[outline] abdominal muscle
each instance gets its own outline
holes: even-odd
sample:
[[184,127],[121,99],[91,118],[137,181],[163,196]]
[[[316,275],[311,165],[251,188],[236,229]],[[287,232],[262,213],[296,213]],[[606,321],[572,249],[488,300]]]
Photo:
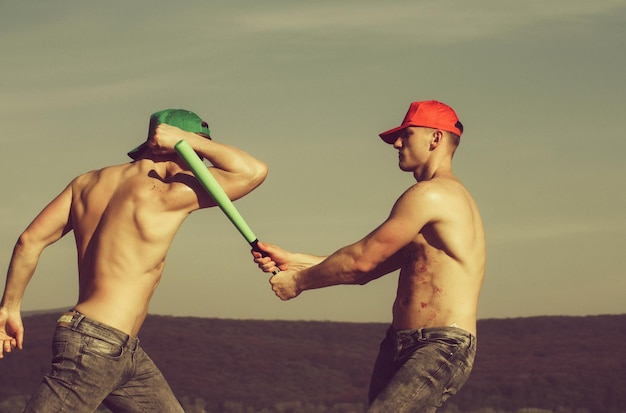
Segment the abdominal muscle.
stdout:
[[[418,262],[413,262],[401,270],[398,283],[397,295],[393,307],[393,328],[401,330],[434,327],[458,327],[476,335],[476,314],[477,296],[472,291],[472,287],[468,281],[468,276],[446,265],[422,265]],[[438,267],[437,273],[431,270]]]

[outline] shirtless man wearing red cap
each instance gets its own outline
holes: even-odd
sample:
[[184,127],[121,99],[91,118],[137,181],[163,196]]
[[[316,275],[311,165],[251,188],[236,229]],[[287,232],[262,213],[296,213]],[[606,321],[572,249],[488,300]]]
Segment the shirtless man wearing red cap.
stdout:
[[479,211],[473,198],[452,171],[452,158],[459,144],[463,127],[456,114],[449,106],[437,101],[412,102],[401,125],[379,135],[383,140],[398,150],[400,169],[413,174],[417,182],[403,193],[394,205],[388,218],[364,238],[325,257],[290,252],[271,244],[258,243],[260,247],[269,257],[253,252],[255,261],[264,272],[282,270],[270,278],[273,291],[281,300],[289,300],[308,290],[343,284],[364,284],[400,269],[397,294],[393,308],[393,320],[381,345],[372,375],[369,394],[369,412],[433,412],[465,383],[472,368],[476,350],[476,322],[478,301],[486,266],[485,236]]

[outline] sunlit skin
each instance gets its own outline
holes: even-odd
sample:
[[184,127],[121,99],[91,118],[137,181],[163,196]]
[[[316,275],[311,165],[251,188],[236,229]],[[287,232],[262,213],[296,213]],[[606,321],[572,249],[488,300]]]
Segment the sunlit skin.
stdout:
[[90,318],[122,331],[132,336],[136,336],[147,314],[149,303],[162,275],[168,250],[177,231],[187,216],[197,209],[215,206],[214,202],[202,189],[173,148],[180,139],[185,139],[193,149],[211,162],[210,171],[231,199],[237,199],[247,194],[264,181],[268,166],[241,150],[162,123],[148,141],[149,148],[134,162],[88,172],[74,179],[34,220],[21,235],[16,243],[8,271],[6,285],[0,306],[0,356],[16,348],[23,349],[24,330],[20,313],[22,298],[44,248],[73,230],[76,243],[78,260],[79,296],[74,308]]
[[259,253],[253,253],[255,261],[264,272],[273,272],[278,267],[281,271],[269,279],[272,289],[281,300],[290,300],[304,291],[340,284],[363,284],[400,269],[396,299],[393,306],[392,326],[397,329],[415,329],[428,327],[457,326],[475,335],[478,300],[485,272],[486,261],[485,240],[482,221],[477,206],[467,190],[452,172],[452,159],[456,146],[451,135],[444,131],[419,127],[408,127],[401,130],[392,146],[398,151],[399,168],[414,175],[416,183],[405,191],[395,203],[388,218],[364,238],[340,249],[328,257],[320,257],[307,254],[289,252],[274,245],[261,243],[259,247],[270,256],[261,258]]

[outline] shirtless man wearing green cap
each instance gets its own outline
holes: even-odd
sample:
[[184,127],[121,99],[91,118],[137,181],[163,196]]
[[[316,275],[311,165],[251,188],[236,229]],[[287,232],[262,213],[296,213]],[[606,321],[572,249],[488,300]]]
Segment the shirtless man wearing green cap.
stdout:
[[102,402],[113,412],[180,412],[184,411],[160,371],[139,345],[138,334],[148,311],[149,302],[161,278],[168,250],[176,233],[188,215],[197,209],[215,206],[173,148],[183,138],[201,156],[209,160],[212,165],[209,169],[231,200],[241,198],[261,184],[267,175],[267,165],[241,150],[210,139],[208,125],[192,112],[176,109],[169,109],[152,114],[147,141],[128,153],[134,162],[104,168],[78,176],[54,199],[48,204],[19,237],[14,249],[0,306],[0,357],[14,349],[22,349],[24,333],[20,306],[26,287],[33,275],[41,253],[48,246],[73,230],[78,258],[79,295],[76,305],[58,319],[53,341],[54,352],[51,369],[29,401],[25,412],[94,412]]
[[486,259],[484,231],[479,211],[471,195],[452,171],[452,158],[459,144],[463,127],[452,108],[438,101],[412,102],[401,125],[379,135],[398,151],[400,169],[413,174],[417,182],[400,196],[387,219],[364,238],[337,251],[328,257],[288,252],[276,246],[261,243],[257,246],[270,257],[253,252],[254,258],[263,271],[283,270],[270,278],[273,291],[282,300],[292,299],[304,291],[341,284],[364,284],[400,269],[396,299],[392,311],[392,323],[381,345],[370,383],[370,413],[434,412],[450,395],[456,393],[466,381],[472,368],[476,349],[476,317],[479,294],[485,272]]

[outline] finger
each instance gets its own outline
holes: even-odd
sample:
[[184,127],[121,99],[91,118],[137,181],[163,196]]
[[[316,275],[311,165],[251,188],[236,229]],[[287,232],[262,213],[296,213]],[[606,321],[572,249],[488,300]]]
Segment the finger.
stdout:
[[267,263],[272,260],[269,257],[257,256],[252,260],[260,266]]
[[[2,349],[4,353],[10,353],[12,348],[12,340],[6,340],[3,342]],[[1,351],[0,354],[2,353]]]
[[273,291],[278,295],[280,288],[279,284],[275,279],[276,276],[274,274],[273,276],[268,279],[270,280],[268,280],[271,286],[272,291]]
[[283,295],[283,291],[279,288],[275,288],[273,289],[276,296],[278,298],[283,301],[285,300],[284,296]]
[[266,254],[271,256],[272,255],[272,251],[275,249],[273,244],[265,243],[259,241],[257,244],[257,246],[261,251],[266,253]]
[[277,267],[275,262],[270,259],[266,257],[262,257],[264,258],[258,258],[254,260],[254,261],[263,272],[275,272],[277,271]]
[[22,329],[17,332],[17,334],[15,344],[18,349],[21,350],[23,349],[23,344],[24,330]]
[[277,268],[274,262],[270,262],[263,265],[262,268],[264,272],[274,272],[278,269]]

